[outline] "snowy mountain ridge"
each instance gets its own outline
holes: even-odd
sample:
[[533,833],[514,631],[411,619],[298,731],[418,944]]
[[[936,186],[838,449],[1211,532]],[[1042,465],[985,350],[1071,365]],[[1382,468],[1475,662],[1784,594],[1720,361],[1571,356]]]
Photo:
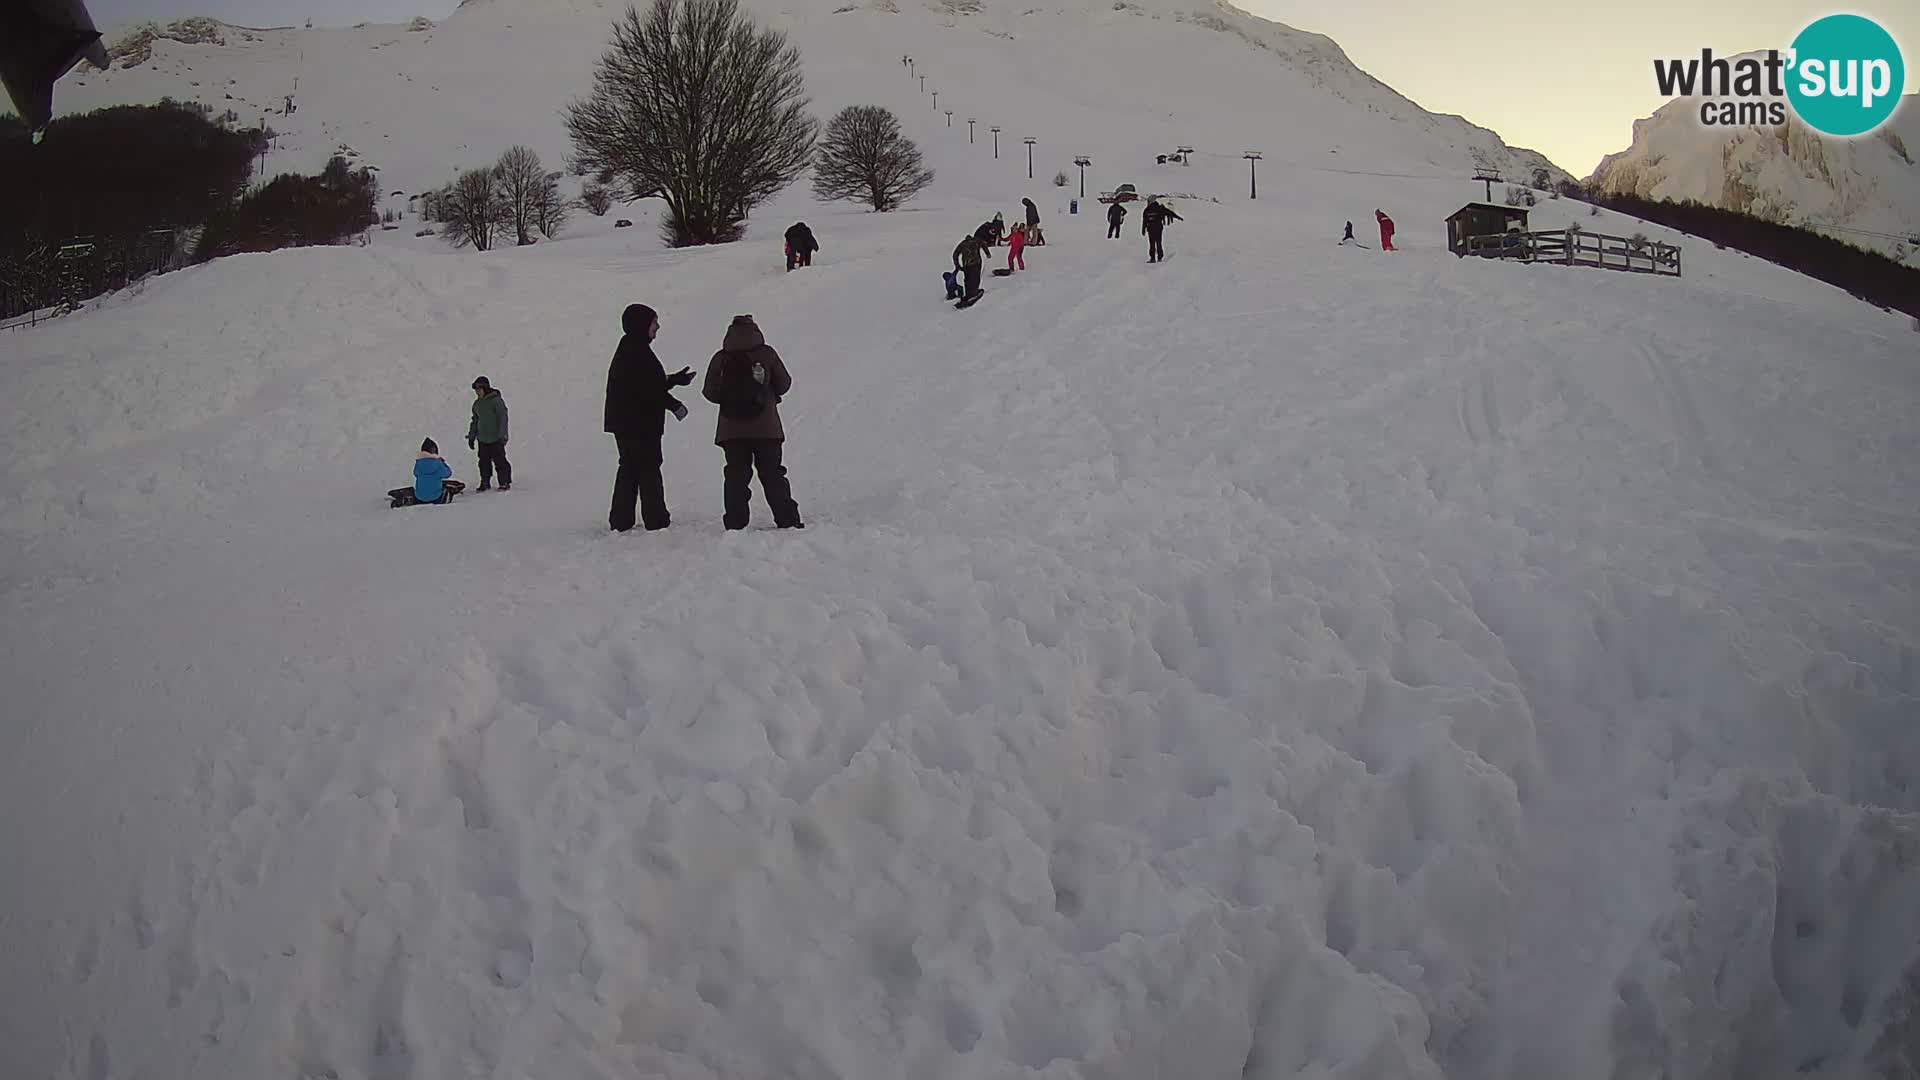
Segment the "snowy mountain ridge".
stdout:
[[1751,214],[1770,221],[1807,227],[1872,250],[1920,252],[1920,166],[1920,94],[1904,97],[1888,123],[1872,135],[1853,139],[1833,138],[1811,130],[1788,109],[1788,123],[1780,127],[1707,128],[1698,124],[1698,101],[1675,100],[1634,123],[1631,146],[1602,160],[1589,178],[1605,190],[1652,199],[1693,200]]
[[[605,45],[609,22],[627,9],[620,0],[467,0],[453,15],[422,33],[405,33],[398,25],[231,34],[223,46],[156,40],[150,62],[64,80],[55,107],[62,113],[170,96],[238,110],[244,123],[263,115],[284,138],[274,167],[316,170],[341,143],[352,147],[396,186],[409,191],[440,183],[477,153],[485,118],[472,102],[499,102],[492,119],[505,140],[526,142],[554,162],[567,151],[556,117],[567,100],[585,91],[591,65]],[[1151,0],[1043,6],[1008,0],[898,4],[885,0],[862,6],[831,0],[750,0],[745,9],[788,32],[811,54],[858,20],[857,37],[899,40],[905,53],[930,34],[980,33],[991,41],[1124,39],[1156,60],[1135,74],[1138,101],[1124,101],[1170,150],[1179,142],[1235,157],[1245,148],[1355,168],[1461,174],[1482,158],[1524,178],[1544,167],[1555,181],[1568,176],[1536,152],[1507,146],[1496,134],[1458,117],[1428,112],[1359,69],[1331,39],[1257,18],[1227,4]],[[1185,81],[1166,78],[1200,59],[1222,91],[1202,109]],[[947,97],[972,111],[980,108],[985,73]],[[293,115],[278,115],[290,93],[299,107]],[[1367,129],[1397,132],[1396,138],[1373,138]],[[537,54],[539,66],[516,62]],[[1062,70],[1080,66],[1062,56]]]

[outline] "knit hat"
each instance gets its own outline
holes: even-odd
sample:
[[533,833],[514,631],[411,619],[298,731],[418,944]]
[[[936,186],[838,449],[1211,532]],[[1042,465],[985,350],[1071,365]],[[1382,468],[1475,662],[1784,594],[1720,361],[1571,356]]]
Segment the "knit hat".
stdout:
[[478,390],[491,389],[489,378],[481,376],[474,380],[472,384],[472,388]]
[[439,454],[437,445],[434,440],[430,438],[425,438],[421,446],[421,452],[431,454]]

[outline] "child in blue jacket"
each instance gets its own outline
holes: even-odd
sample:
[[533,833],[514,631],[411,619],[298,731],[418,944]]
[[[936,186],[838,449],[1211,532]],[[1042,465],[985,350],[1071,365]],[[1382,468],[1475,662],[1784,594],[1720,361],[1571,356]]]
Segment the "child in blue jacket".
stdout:
[[452,470],[441,456],[433,439],[426,438],[414,462],[414,486],[395,489],[389,492],[393,508],[412,505],[447,503],[464,490],[464,483],[451,479]]

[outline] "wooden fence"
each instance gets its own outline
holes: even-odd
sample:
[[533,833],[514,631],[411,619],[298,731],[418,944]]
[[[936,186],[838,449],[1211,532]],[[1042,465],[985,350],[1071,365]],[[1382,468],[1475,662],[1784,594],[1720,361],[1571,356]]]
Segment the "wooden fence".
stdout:
[[1466,254],[1474,256],[1573,265],[1677,277],[1682,276],[1681,252],[1678,246],[1648,239],[1635,239],[1577,229],[1566,229],[1468,237]]

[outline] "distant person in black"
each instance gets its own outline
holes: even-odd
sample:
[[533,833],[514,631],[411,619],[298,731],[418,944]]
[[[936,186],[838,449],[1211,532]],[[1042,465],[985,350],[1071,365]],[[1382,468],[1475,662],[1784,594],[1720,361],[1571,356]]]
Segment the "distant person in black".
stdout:
[[1162,244],[1162,232],[1168,220],[1185,220],[1170,208],[1158,202],[1157,198],[1150,198],[1147,207],[1142,211],[1143,233],[1148,236],[1150,243],[1150,263],[1163,260],[1165,256]]
[[797,266],[811,266],[811,255],[820,248],[817,241],[808,226],[803,222],[797,222],[785,232],[787,264],[786,268],[789,272]]
[[1108,238],[1120,238],[1122,231],[1122,224],[1127,213],[1126,207],[1120,203],[1116,202],[1110,205],[1107,215],[1109,226]]
[[1040,229],[1040,215],[1036,205],[1030,198],[1023,198],[1027,238],[1027,244],[1034,246],[1044,246],[1045,241]]

